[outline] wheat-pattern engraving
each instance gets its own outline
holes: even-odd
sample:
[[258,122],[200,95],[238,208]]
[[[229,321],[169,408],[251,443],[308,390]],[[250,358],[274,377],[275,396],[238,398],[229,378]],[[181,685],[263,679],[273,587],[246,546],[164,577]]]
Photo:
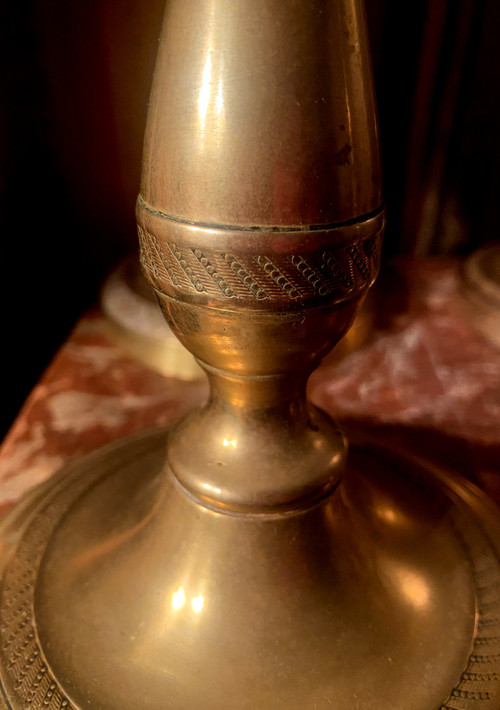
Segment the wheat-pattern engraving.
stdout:
[[500,561],[496,552],[486,537],[477,526],[466,526],[460,515],[455,514],[451,520],[451,524],[469,563],[472,573],[476,595],[478,620],[476,626],[476,633],[468,662],[459,682],[439,710],[497,710],[500,706],[500,679],[499,675],[500,651],[500,588],[499,571]]
[[12,692],[4,685],[3,691],[6,697],[12,701],[13,707],[19,707],[19,700],[22,707],[44,710],[76,710],[50,671],[37,636],[34,615],[34,593],[37,574],[45,546],[55,527],[69,505],[90,482],[79,480],[74,482],[70,489],[64,489],[34,520],[28,527],[17,547],[15,554],[5,569],[0,592],[0,647]]
[[251,293],[258,300],[271,298],[265,290],[249,272],[245,268],[238,260],[237,258],[230,254],[223,253],[221,256],[241,282]]
[[158,291],[175,298],[205,296],[220,302],[241,301],[243,305],[272,308],[275,300],[285,305],[313,299],[339,301],[359,295],[365,291],[373,281],[378,271],[381,236],[377,235],[349,245],[342,245],[326,250],[322,248],[307,254],[234,254],[213,249],[180,246],[166,241],[160,241],[154,236],[139,228],[139,238],[142,267],[147,278]]

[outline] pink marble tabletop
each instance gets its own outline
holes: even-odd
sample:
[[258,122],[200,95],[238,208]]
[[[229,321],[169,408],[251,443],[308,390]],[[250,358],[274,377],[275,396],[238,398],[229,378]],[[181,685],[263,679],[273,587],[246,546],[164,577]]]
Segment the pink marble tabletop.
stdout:
[[[377,320],[367,343],[338,362],[329,358],[311,377],[309,388],[311,399],[338,419],[347,430],[365,429],[384,443],[416,451],[420,455],[453,468],[480,484],[500,503],[500,353],[477,332],[459,293],[459,262],[454,260],[426,259],[392,265],[378,283]],[[66,461],[139,429],[168,423],[205,398],[208,390],[205,381],[184,382],[159,375],[133,359],[107,338],[104,317],[96,308],[81,319],[29,397],[0,448],[0,508],[5,507],[30,488],[49,477]]]

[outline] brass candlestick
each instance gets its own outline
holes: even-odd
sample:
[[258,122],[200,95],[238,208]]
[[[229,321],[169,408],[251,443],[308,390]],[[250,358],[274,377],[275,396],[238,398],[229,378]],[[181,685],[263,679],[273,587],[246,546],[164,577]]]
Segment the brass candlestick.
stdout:
[[348,447],[333,421],[305,401],[306,376],[348,328],[377,271],[384,219],[375,110],[363,11],[358,0],[172,0],[167,6],[150,108],[138,218],[143,266],[172,329],[206,370],[212,387],[208,403],[164,432],[141,433],[71,465],[18,506],[3,523],[0,608],[2,708],[130,710],[252,708],[331,708],[338,710],[491,710],[499,707],[500,613],[499,526],[496,510],[478,490],[446,473],[360,442]]

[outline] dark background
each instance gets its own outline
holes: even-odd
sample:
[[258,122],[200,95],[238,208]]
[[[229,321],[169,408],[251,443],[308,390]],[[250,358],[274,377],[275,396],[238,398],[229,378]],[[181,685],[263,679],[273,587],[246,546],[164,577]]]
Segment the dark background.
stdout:
[[[5,0],[0,8],[1,93],[0,136],[0,265],[2,394],[0,400],[0,438],[12,421],[19,407],[83,310],[96,301],[100,284],[108,271],[136,245],[134,211],[147,102],[164,0]],[[492,0],[367,0],[382,137],[388,222],[384,248],[386,259],[396,254],[466,254],[486,242],[497,240],[496,217],[500,175],[500,103],[498,94],[500,2]]]

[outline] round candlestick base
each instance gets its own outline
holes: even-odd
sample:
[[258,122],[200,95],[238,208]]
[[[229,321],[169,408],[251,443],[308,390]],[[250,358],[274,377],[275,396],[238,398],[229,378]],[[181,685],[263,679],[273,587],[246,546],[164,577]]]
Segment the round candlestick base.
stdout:
[[0,707],[44,709],[155,710],[162,708],[335,708],[339,710],[492,710],[500,707],[498,664],[500,656],[500,526],[496,508],[474,485],[423,463],[359,442],[351,446],[343,479],[321,499],[271,512],[252,513],[214,508],[188,492],[165,466],[166,432],[154,430],[124,439],[73,463],[12,509],[1,527],[0,661],[2,693]]

